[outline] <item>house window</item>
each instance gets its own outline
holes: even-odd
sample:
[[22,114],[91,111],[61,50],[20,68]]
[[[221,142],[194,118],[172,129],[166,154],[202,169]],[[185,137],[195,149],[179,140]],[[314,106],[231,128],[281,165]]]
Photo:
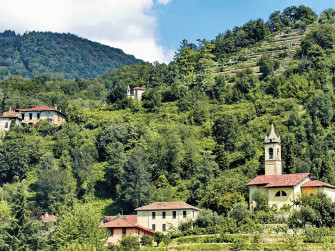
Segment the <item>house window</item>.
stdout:
[[273,159],[273,148],[270,148],[269,151],[269,159]]
[[155,224],[152,224],[152,230],[155,231]]
[[284,191],[279,191],[274,195],[277,197],[283,196],[287,196],[286,192]]
[[114,229],[113,228],[108,231],[110,231],[110,235],[113,236],[114,234]]
[[173,219],[176,219],[176,211],[173,211]]
[[166,212],[162,212],[162,218],[165,219],[166,217]]
[[29,120],[32,120],[32,113],[29,113]]
[[155,212],[152,212],[152,219],[155,219]]
[[183,218],[186,218],[186,214],[187,215],[185,210],[184,212],[183,210]]
[[126,228],[122,228],[122,235],[126,235]]
[[37,119],[40,119],[40,113],[37,113]]
[[165,232],[166,230],[166,224],[163,224],[162,227],[162,231]]
[[24,120],[25,114],[23,112],[21,115],[22,120]]

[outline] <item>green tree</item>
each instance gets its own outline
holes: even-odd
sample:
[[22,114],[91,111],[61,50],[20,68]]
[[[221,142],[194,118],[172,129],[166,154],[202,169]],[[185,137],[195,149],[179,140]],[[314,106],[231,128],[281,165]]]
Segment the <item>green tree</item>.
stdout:
[[138,237],[134,236],[127,235],[123,235],[121,240],[120,243],[121,250],[130,251],[135,251],[140,249],[140,242],[138,241]]
[[322,192],[317,192],[319,193],[309,195],[305,195],[301,197],[300,201],[299,201],[301,206],[305,206],[306,207],[308,206],[313,209],[316,214],[316,220],[315,222],[317,226],[326,226],[330,227],[334,225],[335,221],[335,210],[334,203],[326,194]]
[[212,90],[216,82],[215,83],[215,78],[214,74],[217,66],[217,64],[214,60],[215,56],[211,53],[215,45],[204,40],[202,40],[201,42],[200,40],[199,53],[200,53],[199,58],[197,63],[198,73],[196,79],[200,87],[200,90],[203,91],[207,92]]
[[249,218],[251,215],[251,213],[249,209],[248,208],[248,204],[241,202],[235,204],[229,214],[230,217],[234,219],[238,222],[239,222],[245,219],[245,218]]
[[219,226],[222,222],[223,221],[221,217],[219,216],[217,212],[213,212],[212,210],[208,209],[202,209],[197,215],[196,222],[195,220],[195,225],[201,228],[212,227],[217,225]]
[[149,109],[156,109],[162,106],[162,95],[160,91],[156,89],[148,89],[150,90],[146,90],[142,95],[143,107]]
[[262,56],[257,63],[260,67],[260,72],[263,73],[264,76],[273,75],[274,71],[279,67],[279,62],[273,59],[270,54],[263,54]]
[[319,22],[320,23],[329,23],[334,24],[335,22],[335,10],[331,8],[330,7],[329,9],[322,11],[320,15]]
[[43,227],[41,221],[33,221],[28,218],[28,209],[26,195],[27,191],[25,189],[23,184],[19,183],[16,186],[16,190],[13,196],[14,196],[12,204],[13,218],[8,218],[0,223],[0,250],[41,250],[47,247],[47,242],[46,238],[42,233],[42,229]]
[[140,243],[142,246],[146,246],[151,247],[153,244],[153,238],[148,235],[143,235],[141,238]]
[[281,11],[276,11],[272,13],[271,14],[267,23],[270,29],[270,31],[274,32],[282,30],[284,27],[284,23],[283,25],[282,18],[280,12]]
[[256,206],[255,210],[259,211],[262,210],[266,209],[266,208],[268,205],[269,199],[268,194],[265,193],[259,190],[256,190],[252,195],[252,200],[256,202]]
[[124,174],[121,179],[120,184],[120,202],[123,209],[127,212],[132,212],[136,208],[143,205],[148,204],[152,190],[151,175],[149,171],[150,169],[150,165],[145,155],[145,152],[139,147],[137,147],[127,153],[127,160],[124,166]]
[[54,233],[52,237],[54,244],[57,249],[66,247],[68,245],[82,245],[88,247],[92,250],[104,250],[104,245],[106,240],[108,236],[107,232],[105,228],[99,228],[100,220],[99,214],[92,206],[88,205],[83,205],[77,204],[73,206],[75,207],[69,209],[60,216],[57,220],[58,222]]
[[224,144],[226,150],[230,150],[230,151],[234,150],[236,142],[236,138],[238,137],[239,131],[238,123],[236,117],[230,114],[227,114],[218,119],[214,121],[214,124],[212,128],[213,134],[218,144]]
[[76,183],[72,175],[69,171],[65,170],[61,170],[56,164],[55,160],[51,154],[47,154],[41,158],[40,162],[38,166],[39,172],[37,184],[37,190],[36,199],[41,206],[45,209],[50,209],[50,206],[57,207],[66,205],[72,201],[75,196]]

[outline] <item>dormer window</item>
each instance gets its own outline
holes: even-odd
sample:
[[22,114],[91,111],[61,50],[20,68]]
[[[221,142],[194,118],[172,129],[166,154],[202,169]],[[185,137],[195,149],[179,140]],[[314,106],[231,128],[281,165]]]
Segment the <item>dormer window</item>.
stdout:
[[273,148],[270,148],[269,151],[269,159],[273,159],[274,158],[273,153]]

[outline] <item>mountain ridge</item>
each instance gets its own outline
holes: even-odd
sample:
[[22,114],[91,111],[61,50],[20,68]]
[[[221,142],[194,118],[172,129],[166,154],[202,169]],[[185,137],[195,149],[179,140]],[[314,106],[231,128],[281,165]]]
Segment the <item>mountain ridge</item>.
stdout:
[[123,52],[121,49],[115,48],[82,38],[76,35],[68,33],[40,32],[33,31],[22,35],[18,35],[13,31],[8,30],[0,34],[0,78],[2,79],[10,75],[18,75],[29,78],[32,78],[38,75],[45,74],[52,76],[62,76],[69,79],[80,78],[94,78],[107,72],[116,70],[126,65],[132,65],[138,63],[142,63],[143,61]]

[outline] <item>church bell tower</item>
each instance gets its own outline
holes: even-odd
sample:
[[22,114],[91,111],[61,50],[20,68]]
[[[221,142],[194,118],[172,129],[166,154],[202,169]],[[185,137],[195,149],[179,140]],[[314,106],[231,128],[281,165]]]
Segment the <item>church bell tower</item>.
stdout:
[[265,144],[264,142],[265,148],[265,175],[281,175],[282,173],[281,151],[281,142],[280,137],[277,137],[274,130],[274,126],[272,123],[271,127],[271,131],[269,136],[265,138]]

